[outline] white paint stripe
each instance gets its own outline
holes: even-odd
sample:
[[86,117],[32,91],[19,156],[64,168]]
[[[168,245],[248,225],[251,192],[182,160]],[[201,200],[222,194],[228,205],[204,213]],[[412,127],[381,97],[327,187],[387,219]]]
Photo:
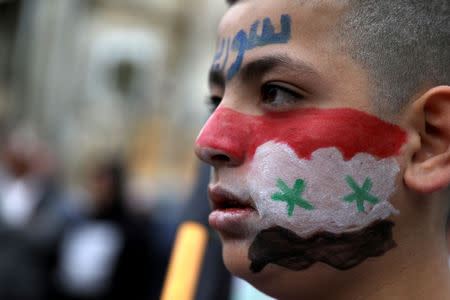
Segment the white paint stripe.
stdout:
[[[394,157],[378,160],[366,153],[358,154],[349,161],[345,161],[337,147],[317,149],[312,155],[311,160],[299,159],[295,152],[287,145],[270,141],[260,146],[256,152],[247,178],[251,196],[255,202],[263,224],[267,227],[277,225],[285,227],[292,230],[302,237],[307,237],[317,232],[324,231],[335,233],[351,232],[359,230],[378,220],[386,219],[399,213],[388,200],[395,191],[395,181],[400,169]],[[271,200],[271,195],[281,191],[275,186],[279,178],[292,187],[298,178],[303,179],[307,185],[302,197],[316,207],[312,211],[296,206],[291,217],[287,215],[286,203]],[[343,197],[353,192],[346,180],[347,175],[351,176],[360,187],[368,176],[373,183],[370,193],[380,200],[377,204],[364,203],[365,212],[359,212],[355,202],[344,202]]]

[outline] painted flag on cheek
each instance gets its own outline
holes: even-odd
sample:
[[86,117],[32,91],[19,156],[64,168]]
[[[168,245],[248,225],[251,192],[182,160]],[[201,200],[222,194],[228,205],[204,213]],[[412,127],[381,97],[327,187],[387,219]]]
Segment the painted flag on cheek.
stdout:
[[246,115],[227,108],[219,108],[212,116],[202,131],[197,141],[198,145],[222,150],[235,160],[241,162],[249,162],[250,168],[247,178],[248,188],[262,221],[269,226],[275,224],[293,231],[304,238],[319,232],[339,233],[357,231],[379,220],[383,220],[398,212],[389,201],[390,196],[394,193],[399,167],[395,157],[400,154],[402,145],[407,141],[407,133],[398,126],[386,122],[376,117],[357,110],[345,108],[325,109],[311,108],[285,112],[271,112],[261,116]]

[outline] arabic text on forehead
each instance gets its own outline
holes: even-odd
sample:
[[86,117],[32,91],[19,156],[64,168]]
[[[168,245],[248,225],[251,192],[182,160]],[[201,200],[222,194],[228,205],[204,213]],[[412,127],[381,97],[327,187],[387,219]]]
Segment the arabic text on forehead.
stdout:
[[[291,38],[291,17],[287,14],[283,14],[280,19],[281,29],[279,33],[275,33],[275,28],[272,23],[271,19],[267,17],[262,20],[262,30],[261,35],[257,33],[260,24],[260,20],[257,20],[252,24],[248,33],[242,29],[236,34],[231,43],[229,38],[223,38],[220,45],[220,50],[216,55],[214,59],[213,67],[222,71],[224,71],[227,64],[230,50],[238,53],[235,60],[228,69],[226,73],[226,79],[230,80],[238,73],[243,61],[245,52],[249,50],[271,44],[283,44],[288,42]],[[220,62],[223,56],[222,65]]]

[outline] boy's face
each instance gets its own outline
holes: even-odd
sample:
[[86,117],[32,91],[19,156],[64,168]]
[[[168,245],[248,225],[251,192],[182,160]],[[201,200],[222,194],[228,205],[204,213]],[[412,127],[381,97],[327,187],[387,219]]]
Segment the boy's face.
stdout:
[[353,268],[369,258],[382,255],[396,246],[392,234],[392,217],[400,214],[400,208],[392,200],[401,170],[401,158],[407,138],[404,129],[375,117],[369,95],[369,84],[367,74],[339,45],[335,31],[345,8],[331,1],[310,1],[303,4],[299,1],[283,0],[242,1],[231,8],[223,18],[219,28],[218,48],[211,71],[210,86],[212,99],[221,103],[205,125],[196,142],[196,154],[214,167],[209,189],[213,211],[209,218],[211,226],[218,230],[223,241],[225,262],[230,271],[256,284],[268,278],[295,271],[325,267],[321,263],[340,270]]

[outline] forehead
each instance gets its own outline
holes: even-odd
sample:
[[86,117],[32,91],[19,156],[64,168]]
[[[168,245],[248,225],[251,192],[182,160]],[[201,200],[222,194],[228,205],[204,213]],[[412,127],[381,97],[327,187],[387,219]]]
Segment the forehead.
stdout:
[[345,1],[313,0],[245,0],[238,2],[229,9],[222,19],[219,28],[219,35],[223,35],[232,34],[243,28],[250,26],[254,20],[270,17],[275,18],[281,14],[289,14],[292,18],[293,26],[299,34],[312,31],[317,33],[326,34],[332,33],[339,20],[343,15],[347,6],[343,3]]
[[[321,80],[316,82],[314,87],[322,91],[320,96],[328,96],[327,105],[334,106],[347,106],[341,99],[348,98],[347,103],[363,103],[364,107],[356,107],[364,110],[370,105],[368,88],[369,84],[368,76],[364,69],[352,59],[339,39],[338,29],[348,7],[343,0],[243,0],[230,7],[219,24],[217,53],[211,69],[218,69],[225,74],[237,64],[241,71],[247,65],[265,56],[277,56],[288,57],[290,61],[299,62],[315,72]],[[272,34],[284,34],[286,27],[285,16],[289,17],[289,41],[263,41],[263,45],[251,46],[240,52],[239,46],[243,43],[233,43],[242,33],[245,39],[251,40],[253,35],[257,39],[264,34],[265,23],[270,24],[265,28]],[[238,76],[229,76],[228,80],[231,86],[240,80]],[[292,70],[300,64],[292,64]],[[285,77],[281,81],[294,79]],[[301,72],[296,73],[302,77]]]

